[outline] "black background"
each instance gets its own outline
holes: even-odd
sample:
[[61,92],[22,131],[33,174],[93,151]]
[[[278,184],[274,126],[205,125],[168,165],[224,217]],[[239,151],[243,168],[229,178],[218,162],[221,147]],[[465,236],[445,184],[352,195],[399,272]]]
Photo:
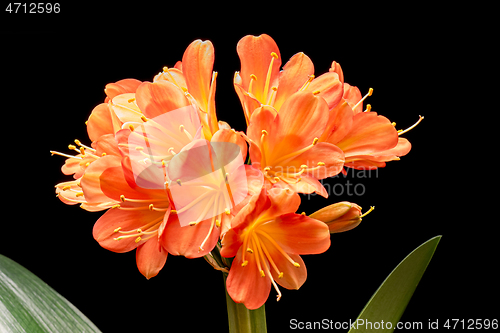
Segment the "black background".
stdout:
[[[368,99],[374,110],[397,123],[397,128],[405,129],[423,115],[426,119],[415,129],[405,135],[413,145],[410,154],[363,179],[358,173],[325,181],[330,184],[360,184],[361,197],[340,192],[325,199],[318,196],[304,197],[301,210],[309,213],[334,202],[346,200],[356,202],[364,208],[377,207],[354,231],[332,235],[332,247],[322,255],[304,256],[309,279],[299,291],[284,290],[281,301],[276,303],[273,290],[266,305],[269,332],[288,331],[291,318],[300,321],[319,321],[325,318],[338,322],[354,320],[381,282],[410,251],[436,235],[444,236],[401,321],[424,322],[449,319],[498,319],[497,309],[490,304],[498,299],[498,257],[495,206],[487,200],[494,199],[495,169],[482,162],[494,162],[476,148],[491,141],[473,131],[493,120],[483,113],[493,110],[488,94],[476,95],[470,88],[485,83],[474,76],[469,54],[475,54],[473,43],[468,41],[472,16],[409,5],[390,7],[312,3],[289,3],[278,8],[269,4],[248,3],[204,8],[189,2],[149,5],[140,3],[104,7],[96,4],[62,4],[61,14],[9,14],[2,11],[2,31],[1,107],[5,140],[2,144],[3,208],[0,236],[0,253],[25,266],[74,304],[104,332],[153,331],[163,332],[198,331],[206,327],[219,332],[228,331],[222,277],[201,259],[192,260],[171,256],[158,276],[148,281],[136,270],[135,253],[117,254],[102,249],[92,237],[92,225],[102,213],[89,213],[76,206],[66,206],[55,197],[54,184],[71,179],[59,172],[65,158],[50,155],[49,150],[65,152],[75,138],[89,144],[84,123],[94,106],[105,100],[104,85],[127,77],[148,81],[166,65],[173,66],[193,39],[210,39],[216,48],[214,70],[218,71],[216,102],[219,119],[227,121],[237,130],[245,130],[245,121],[232,82],[234,71],[241,69],[235,46],[244,35],[268,33],[278,43],[284,63],[300,50],[313,59],[316,76],[327,71],[334,59],[342,65],[346,82],[359,87],[363,94],[372,86],[375,94]],[[465,105],[475,101],[475,109]]]

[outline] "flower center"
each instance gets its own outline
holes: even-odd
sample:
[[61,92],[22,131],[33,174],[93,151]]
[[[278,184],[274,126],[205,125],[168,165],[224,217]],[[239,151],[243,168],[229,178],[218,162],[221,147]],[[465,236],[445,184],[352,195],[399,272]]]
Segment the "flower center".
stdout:
[[271,269],[275,271],[279,279],[283,278],[284,274],[278,267],[272,257],[270,250],[270,248],[274,248],[274,253],[278,253],[282,256],[292,265],[297,268],[299,268],[300,264],[294,261],[270,235],[257,227],[273,221],[274,220],[257,220],[254,224],[244,231],[243,235],[242,256],[242,261],[241,266],[246,267],[249,263],[245,256],[254,256],[256,266],[260,277],[265,277],[269,278],[278,295],[277,296],[277,301],[279,301],[282,295],[271,273]]

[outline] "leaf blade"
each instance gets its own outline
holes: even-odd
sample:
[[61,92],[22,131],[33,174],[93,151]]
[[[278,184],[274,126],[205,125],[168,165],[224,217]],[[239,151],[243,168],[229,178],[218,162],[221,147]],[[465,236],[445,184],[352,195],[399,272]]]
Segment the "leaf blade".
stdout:
[[[403,313],[428,265],[442,236],[437,236],[427,241],[418,247],[402,260],[385,280],[373,295],[360,314],[351,328],[348,333],[359,332],[367,333],[372,332],[393,332],[397,324]],[[367,329],[367,322],[380,324],[383,320],[385,324],[383,330],[380,326],[377,330],[374,325]],[[388,328],[388,322],[392,323],[391,328]]]
[[15,332],[101,332],[98,328],[74,306],[62,296],[36,276],[25,268],[5,256],[0,255],[0,331]]

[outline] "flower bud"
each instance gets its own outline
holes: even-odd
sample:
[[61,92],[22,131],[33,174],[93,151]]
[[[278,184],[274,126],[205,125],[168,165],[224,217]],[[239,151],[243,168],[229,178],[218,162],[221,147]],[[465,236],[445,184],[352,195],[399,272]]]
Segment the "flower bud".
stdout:
[[310,215],[309,217],[322,221],[328,225],[330,233],[337,233],[347,231],[352,229],[359,225],[362,219],[361,212],[361,207],[354,203],[344,201],[330,205],[319,210]]

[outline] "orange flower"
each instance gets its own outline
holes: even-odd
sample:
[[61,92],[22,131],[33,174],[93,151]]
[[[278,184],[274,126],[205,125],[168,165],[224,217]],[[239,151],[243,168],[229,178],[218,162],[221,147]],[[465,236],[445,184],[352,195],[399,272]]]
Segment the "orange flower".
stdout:
[[[132,172],[131,161],[126,157],[122,163],[120,158],[109,157],[109,163],[99,175],[99,184],[103,195],[120,203],[115,205],[98,219],[94,226],[93,235],[101,246],[111,251],[121,253],[137,249],[136,260],[139,271],[148,279],[157,275],[164,265],[167,258],[167,251],[160,246],[158,239],[170,215],[170,203],[167,193],[162,189],[142,189],[127,181],[132,178]],[[86,198],[90,202],[100,199],[90,195]]]
[[255,109],[263,105],[273,106],[278,113],[281,107],[290,96],[299,91],[305,91],[314,92],[327,101],[329,108],[333,108],[339,102],[343,92],[343,86],[336,71],[331,71],[316,78],[314,76],[314,65],[307,55],[301,52],[294,55],[285,65],[282,71],[278,70],[281,64],[281,57],[278,47],[275,42],[270,36],[264,34],[258,37],[252,36],[244,36],[237,45],[237,51],[241,61],[241,71],[234,74],[234,85],[243,107],[248,125],[251,116]]
[[[423,118],[422,116],[417,123],[405,131],[397,131],[395,128],[395,123],[391,123],[386,117],[378,115],[376,112],[370,111],[370,107],[364,112],[354,112],[350,103],[346,100],[342,99],[336,107],[330,111],[328,123],[324,131],[319,140],[321,142],[326,142],[334,144],[344,152],[345,160],[345,166],[361,170],[370,169],[374,169],[378,167],[384,167],[387,161],[398,160],[400,156],[406,155],[411,150],[411,145],[407,139],[399,137],[418,124]],[[364,99],[372,93],[371,88],[370,91],[364,98],[360,98],[354,106],[357,110]]]
[[324,223],[303,215],[294,213],[300,205],[300,199],[298,195],[289,190],[273,188],[268,195],[264,188],[261,193],[236,215],[232,222],[232,228],[227,232],[222,241],[221,255],[225,257],[234,257],[227,281],[227,290],[232,299],[238,303],[242,303],[249,309],[256,309],[263,305],[268,297],[272,285],[278,293],[277,300],[282,296],[277,284],[288,289],[299,289],[306,280],[307,274],[304,263],[299,254],[317,254],[326,251],[330,245],[330,240],[328,228]]
[[154,82],[166,81],[172,83],[185,93],[190,102],[198,108],[201,121],[203,125],[203,133],[205,138],[210,140],[212,135],[219,129],[216,115],[215,104],[215,96],[217,72],[212,72],[214,60],[214,49],[212,43],[208,41],[194,40],[187,48],[183,55],[182,62],[180,61],[172,68],[164,67],[162,72],[155,76]]
[[325,100],[312,93],[304,91],[295,93],[286,100],[279,113],[272,106],[262,106],[253,112],[247,132],[250,145],[250,155],[253,165],[260,168],[264,172],[268,186],[275,184],[303,193],[310,193],[315,192],[325,197],[329,195],[318,180],[336,175],[341,171],[344,160],[342,151],[333,144],[318,141],[325,128],[329,110]]

